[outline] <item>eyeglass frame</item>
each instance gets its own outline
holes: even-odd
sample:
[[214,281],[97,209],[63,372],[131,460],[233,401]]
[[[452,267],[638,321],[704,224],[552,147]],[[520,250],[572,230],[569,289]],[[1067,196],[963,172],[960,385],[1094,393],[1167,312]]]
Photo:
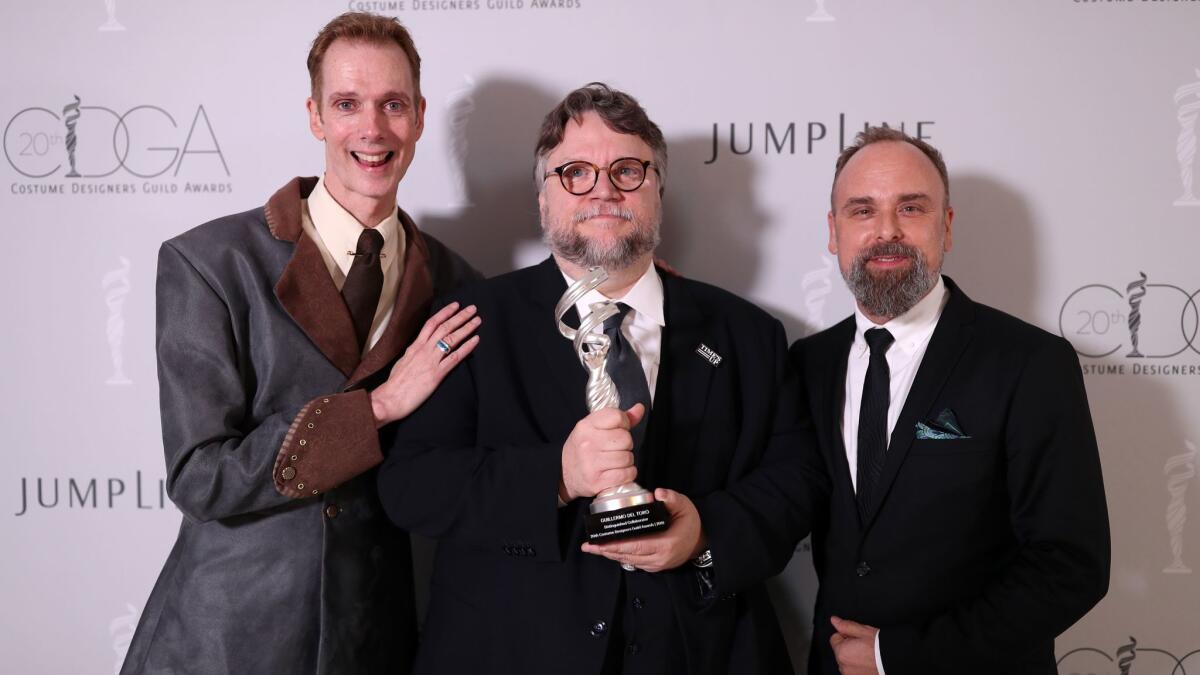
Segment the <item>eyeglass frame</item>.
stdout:
[[[599,178],[602,168],[604,174],[608,176],[610,183],[614,189],[623,192],[633,192],[641,188],[645,183],[648,176],[648,169],[652,169],[661,177],[659,170],[652,160],[645,160],[635,157],[621,157],[614,160],[606,167],[601,167],[587,160],[571,160],[546,172],[543,176],[543,182],[552,175],[557,174],[565,191],[575,196],[583,196],[591,193],[599,183]],[[573,164],[585,164],[591,166],[594,171],[594,178],[593,185],[587,190],[581,193],[572,192],[566,185],[563,173],[567,167]],[[626,160],[632,160],[642,165],[643,175],[642,181],[636,186],[628,189],[618,186],[611,173],[611,168],[615,165]]]

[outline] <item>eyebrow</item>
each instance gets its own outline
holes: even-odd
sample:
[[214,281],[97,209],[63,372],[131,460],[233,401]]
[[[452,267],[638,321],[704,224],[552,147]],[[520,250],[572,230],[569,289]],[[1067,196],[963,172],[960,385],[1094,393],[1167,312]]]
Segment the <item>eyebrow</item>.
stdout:
[[849,197],[843,204],[842,209],[844,209],[856,206],[871,206],[875,204],[875,198],[868,196]]
[[[407,92],[397,91],[390,91],[384,93],[381,98],[384,100],[402,100],[407,104],[410,100],[410,96]],[[328,100],[333,100],[345,98],[356,99],[360,98],[359,93],[352,91],[335,91],[328,94]]]
[[[849,198],[843,203],[842,209],[852,208],[858,206],[873,206],[877,203],[874,198],[870,196],[858,196]],[[913,193],[906,193],[899,195],[896,201],[901,203],[917,201],[932,202],[932,199],[927,193],[915,192]]]

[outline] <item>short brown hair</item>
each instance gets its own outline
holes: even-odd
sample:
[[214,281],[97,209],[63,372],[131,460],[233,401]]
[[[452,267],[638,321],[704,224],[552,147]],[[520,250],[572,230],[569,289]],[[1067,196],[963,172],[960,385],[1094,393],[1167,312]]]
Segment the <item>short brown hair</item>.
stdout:
[[840,174],[850,158],[863,148],[874,143],[885,142],[905,142],[917,148],[932,162],[942,181],[945,191],[945,201],[944,208],[949,208],[950,202],[950,192],[947,168],[940,151],[925,141],[910,136],[903,131],[884,126],[871,126],[858,133],[852,146],[845,148],[838,157],[831,189],[831,207],[836,211],[836,205],[833,201],[833,189]]
[[626,93],[613,89],[601,82],[593,82],[571,92],[544,118],[535,152],[535,183],[540,191],[543,187],[547,156],[562,142],[568,121],[580,122],[584,113],[595,112],[604,122],[609,129],[619,133],[636,135],[652,149],[653,161],[659,177],[660,196],[665,186],[667,167],[667,146],[660,128],[651,120],[636,99]]
[[313,41],[307,60],[313,99],[320,105],[321,81],[321,69],[326,52],[333,43],[340,39],[378,45],[395,44],[403,51],[411,67],[417,101],[414,105],[420,100],[420,58],[410,33],[396,18],[381,16],[364,12],[346,12],[336,17],[323,27]]

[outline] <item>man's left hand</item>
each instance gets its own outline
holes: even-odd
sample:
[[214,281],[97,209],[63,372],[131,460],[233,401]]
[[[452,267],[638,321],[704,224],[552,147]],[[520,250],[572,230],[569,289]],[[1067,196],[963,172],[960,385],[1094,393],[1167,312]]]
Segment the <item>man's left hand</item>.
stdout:
[[670,515],[671,521],[667,530],[636,539],[597,544],[585,543],[581,546],[584,552],[599,555],[621,563],[631,565],[641,570],[652,573],[675,568],[696,557],[707,547],[698,512],[692,501],[686,495],[664,488],[655,489],[655,499],[664,503]]
[[878,675],[875,657],[875,642],[879,629],[874,627],[843,619],[835,616],[830,619],[836,632],[831,638],[830,642],[842,675]]

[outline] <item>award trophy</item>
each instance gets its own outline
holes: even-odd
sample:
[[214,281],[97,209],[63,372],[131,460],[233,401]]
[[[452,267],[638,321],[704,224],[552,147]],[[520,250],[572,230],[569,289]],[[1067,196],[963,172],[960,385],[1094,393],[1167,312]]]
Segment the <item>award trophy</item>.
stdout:
[[[617,387],[605,369],[610,343],[608,336],[594,330],[619,311],[613,302],[592,303],[589,314],[581,317],[580,328],[574,329],[563,322],[563,317],[584,295],[600,286],[609,276],[602,268],[594,267],[568,288],[557,304],[555,314],[559,330],[564,337],[573,341],[575,351],[588,374],[586,398],[590,413],[605,408],[621,408]],[[590,506],[585,528],[589,542],[616,540],[658,532],[668,528],[669,518],[665,505],[655,500],[653,493],[633,482],[609,488],[597,494]]]

